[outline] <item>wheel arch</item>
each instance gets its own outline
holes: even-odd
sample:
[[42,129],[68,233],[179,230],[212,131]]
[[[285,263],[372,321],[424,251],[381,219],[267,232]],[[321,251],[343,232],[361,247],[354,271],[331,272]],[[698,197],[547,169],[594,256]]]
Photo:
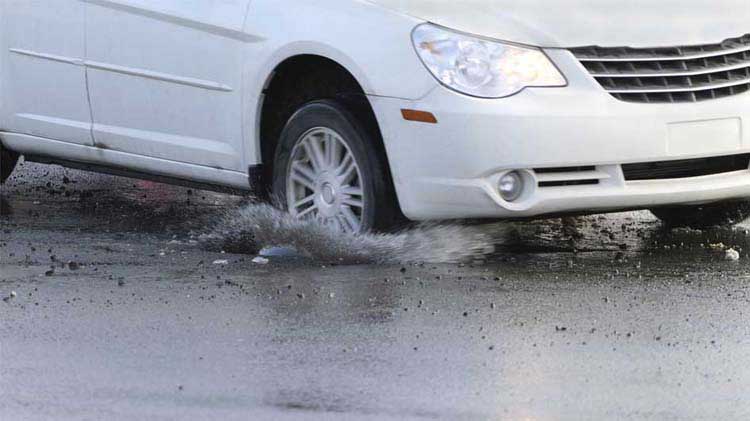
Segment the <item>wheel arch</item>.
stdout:
[[[312,42],[298,42],[281,49],[264,67],[261,78],[256,86],[257,94],[255,121],[256,151],[263,168],[264,184],[269,185],[268,181],[273,173],[273,159],[281,130],[288,119],[298,107],[307,102],[324,99],[334,99],[344,103],[367,129],[372,131],[372,137],[377,143],[376,147],[382,152],[389,178],[392,185],[391,170],[377,116],[367,96],[375,94],[370,82],[362,70],[344,53],[333,48]],[[301,71],[301,69],[316,68],[311,72]]]

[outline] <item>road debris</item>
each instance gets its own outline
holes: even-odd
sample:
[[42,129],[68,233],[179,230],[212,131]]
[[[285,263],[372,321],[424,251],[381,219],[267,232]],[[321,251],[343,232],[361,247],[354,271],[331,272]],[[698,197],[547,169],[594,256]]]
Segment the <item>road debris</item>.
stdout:
[[725,260],[730,261],[739,261],[740,259],[740,253],[736,250],[732,248],[725,250]]
[[256,256],[252,261],[253,263],[258,264],[267,264],[269,263],[269,259],[266,258],[261,256]]

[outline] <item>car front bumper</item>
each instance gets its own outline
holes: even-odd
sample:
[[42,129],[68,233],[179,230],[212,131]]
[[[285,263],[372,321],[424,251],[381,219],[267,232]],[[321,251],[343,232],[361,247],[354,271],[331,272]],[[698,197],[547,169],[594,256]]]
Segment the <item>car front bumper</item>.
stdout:
[[[694,204],[750,197],[750,171],[744,170],[712,175],[666,180],[626,181],[622,169],[623,164],[702,158],[750,153],[750,131],[743,129],[743,124],[750,124],[750,94],[742,94],[722,99],[695,103],[657,104],[628,103],[616,99],[603,90],[567,50],[548,50],[548,54],[569,79],[566,88],[530,88],[510,98],[491,100],[468,97],[438,86],[423,98],[415,101],[373,96],[371,100],[380,124],[400,204],[406,216],[414,220],[472,218],[521,218],[560,213],[599,212],[680,204]],[[541,187],[538,182],[549,181],[550,175],[537,173],[535,169],[591,166],[588,176],[596,175],[599,184]],[[525,177],[527,189],[520,200],[510,203],[503,200],[496,189],[499,178],[510,170],[521,170]],[[437,118],[437,124],[404,121],[401,109],[431,111]],[[575,175],[552,174],[553,177],[571,178]]]

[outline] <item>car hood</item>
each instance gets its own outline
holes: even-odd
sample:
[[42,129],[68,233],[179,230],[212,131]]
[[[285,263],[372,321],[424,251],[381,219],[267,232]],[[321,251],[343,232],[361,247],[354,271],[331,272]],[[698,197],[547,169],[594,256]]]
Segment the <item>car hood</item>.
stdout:
[[366,0],[372,3],[414,17],[465,32],[503,40],[546,47],[568,47],[593,45],[642,47],[673,46],[716,43],[750,33],[750,8],[746,0]]

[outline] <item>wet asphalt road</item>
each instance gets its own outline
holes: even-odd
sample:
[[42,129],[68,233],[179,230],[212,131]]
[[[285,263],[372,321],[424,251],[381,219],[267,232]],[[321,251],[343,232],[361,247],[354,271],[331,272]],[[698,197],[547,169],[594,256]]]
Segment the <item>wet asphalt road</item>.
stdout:
[[[254,256],[206,252],[194,240],[224,209],[242,204],[238,198],[143,182],[26,164],[0,194],[0,419],[220,420],[575,420],[630,419],[634,420],[743,419],[750,417],[750,260],[750,241],[746,229],[665,232],[650,215],[639,213],[517,224],[515,242],[486,261],[463,265],[337,266],[293,256],[272,257],[268,266],[251,262]],[[742,253],[740,262],[725,261],[723,247],[733,247]]]

